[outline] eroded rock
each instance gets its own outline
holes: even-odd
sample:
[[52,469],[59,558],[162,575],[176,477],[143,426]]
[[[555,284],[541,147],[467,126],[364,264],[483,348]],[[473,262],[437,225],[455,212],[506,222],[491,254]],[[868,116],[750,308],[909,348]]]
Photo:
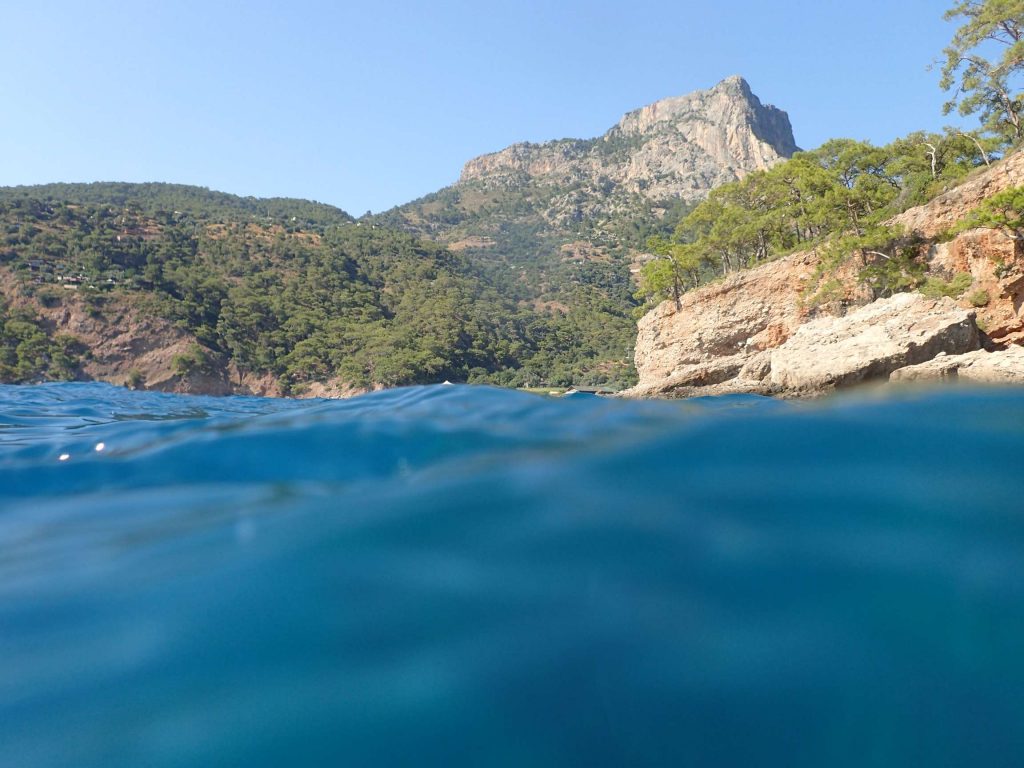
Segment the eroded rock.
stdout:
[[734,75],[709,89],[664,99],[627,114],[601,138],[586,140],[569,139],[542,143],[522,143],[469,160],[462,172],[459,184],[481,184],[489,188],[517,188],[532,184],[572,188],[573,192],[552,199],[547,216],[553,220],[570,220],[576,211],[585,211],[591,216],[615,210],[636,195],[654,201],[677,199],[696,201],[717,185],[742,178],[752,171],[768,169],[797,150],[788,116],[781,110],[761,102],[742,78]]
[[890,381],[907,383],[912,382],[967,381],[977,383],[1008,384],[1024,384],[1024,347],[1013,345],[1004,350],[991,352],[983,350],[978,350],[960,355],[941,355],[927,362],[898,369],[891,374]]
[[842,318],[820,318],[801,325],[787,342],[772,352],[769,380],[774,385],[786,391],[816,392],[850,385],[873,379],[884,379],[895,370],[931,360],[941,353],[956,355],[980,349],[980,337],[973,312],[961,308],[949,298],[931,299],[918,294],[901,294],[877,301]]
[[[672,393],[682,387],[694,386],[696,377],[708,375],[704,371],[729,371],[729,378],[739,376],[749,363],[755,367],[742,376],[757,381],[766,377],[752,361],[763,352],[782,344],[805,319],[801,296],[807,281],[813,276],[818,260],[814,253],[801,253],[772,262],[702,287],[683,296],[678,310],[673,302],[665,302],[639,321],[635,360],[641,381],[631,394],[647,396]],[[720,384],[725,380],[720,378],[707,384]]]
[[908,231],[927,238],[933,238],[948,230],[986,199],[1007,189],[1024,185],[1024,152],[1017,152],[990,168],[979,170],[962,184],[923,205],[910,209],[894,218],[892,222]]

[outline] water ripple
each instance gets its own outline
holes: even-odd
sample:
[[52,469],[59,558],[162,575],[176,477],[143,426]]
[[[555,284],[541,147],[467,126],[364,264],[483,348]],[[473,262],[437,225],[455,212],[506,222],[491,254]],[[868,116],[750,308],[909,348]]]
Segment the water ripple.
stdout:
[[22,766],[361,765],[1018,765],[1024,762],[1024,450],[1024,392],[956,389],[796,404],[746,397],[684,402],[620,402],[591,397],[555,399],[486,388],[421,386],[337,402],[199,398],[132,392],[93,383],[0,388],[0,763]]

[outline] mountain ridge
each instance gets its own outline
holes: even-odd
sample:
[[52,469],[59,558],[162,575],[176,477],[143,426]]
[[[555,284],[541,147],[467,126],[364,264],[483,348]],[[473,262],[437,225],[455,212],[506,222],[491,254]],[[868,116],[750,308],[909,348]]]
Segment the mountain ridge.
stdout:
[[458,183],[508,181],[509,176],[523,175],[536,181],[567,184],[587,182],[597,185],[603,175],[627,193],[639,194],[649,199],[669,198],[698,199],[714,186],[741,178],[752,170],[763,170],[798,151],[787,112],[761,102],[741,76],[734,75],[708,89],[665,98],[627,113],[602,135],[593,139],[562,139],[539,143],[522,142],[469,160],[464,166]]
[[639,306],[637,274],[644,263],[654,258],[647,244],[652,236],[668,237],[690,209],[716,187],[778,163],[797,149],[788,116],[780,109],[762,104],[742,77],[732,76],[705,90],[661,100],[626,113],[599,138],[561,139],[540,144],[520,143],[468,160],[457,183],[369,219],[376,224],[413,233],[459,251],[496,290],[522,305],[562,314],[580,327],[598,322],[606,329],[584,359],[575,358],[573,369],[587,368],[592,379],[614,386],[628,386],[635,382],[632,356],[623,353],[636,339],[634,310]]
[[33,200],[119,206],[133,205],[150,213],[200,213],[207,216],[222,214],[247,214],[255,219],[300,219],[306,223],[331,224],[347,224],[355,221],[351,215],[338,207],[310,199],[282,197],[263,198],[239,195],[196,185],[162,182],[97,181],[93,182],[58,182],[28,185],[0,186],[0,201]]

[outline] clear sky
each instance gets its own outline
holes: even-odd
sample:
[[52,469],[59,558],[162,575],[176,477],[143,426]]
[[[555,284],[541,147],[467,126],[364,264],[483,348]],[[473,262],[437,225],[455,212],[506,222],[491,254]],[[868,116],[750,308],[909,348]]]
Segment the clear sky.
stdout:
[[793,0],[771,3],[755,0],[521,0],[517,2],[372,0],[357,3],[304,1],[38,1],[6,3],[0,24],[0,185],[105,180],[180,182],[246,195],[302,197],[335,204],[356,215],[397,205],[454,182],[465,160],[517,141],[599,136],[625,112],[664,97],[705,88],[732,74],[742,74],[762,100],[788,110],[799,145],[810,149],[835,135],[885,142],[915,129],[938,129],[953,119],[942,117],[938,73],[925,70],[947,44],[954,27],[941,19],[951,0]]

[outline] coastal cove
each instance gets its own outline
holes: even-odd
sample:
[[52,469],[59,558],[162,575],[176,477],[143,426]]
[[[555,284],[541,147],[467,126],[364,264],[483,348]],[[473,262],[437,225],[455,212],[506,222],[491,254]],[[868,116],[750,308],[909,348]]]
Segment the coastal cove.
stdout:
[[1024,754],[1024,0],[952,0],[930,3],[542,3],[128,3],[13,3],[0,30],[0,85],[10,117],[0,128],[0,430],[0,768],[152,768],[324,766],[376,768],[1023,768]]

